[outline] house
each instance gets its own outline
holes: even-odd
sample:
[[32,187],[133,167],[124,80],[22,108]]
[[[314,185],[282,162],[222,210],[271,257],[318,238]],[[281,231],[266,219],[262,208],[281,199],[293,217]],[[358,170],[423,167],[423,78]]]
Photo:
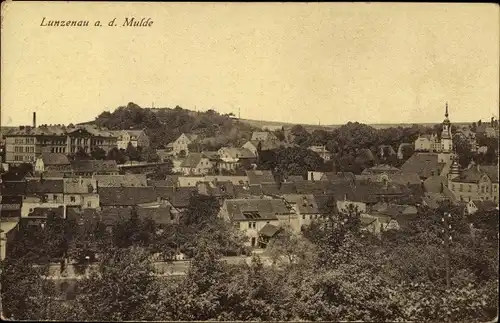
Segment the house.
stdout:
[[148,182],[145,174],[128,174],[124,175],[98,175],[92,176],[97,182],[98,187],[143,187],[148,186]]
[[230,182],[234,185],[248,185],[249,181],[247,176],[234,176],[228,175],[230,176],[216,175],[207,175],[205,176],[204,177],[204,181],[213,182]]
[[416,153],[406,161],[401,167],[401,173],[414,173],[418,174],[421,179],[424,180],[432,176],[440,175],[444,175],[443,173],[446,163],[440,162],[438,158],[438,154],[432,153]]
[[28,179],[26,185],[26,193],[23,200],[21,208],[21,217],[27,217],[32,213],[34,209],[63,209],[63,215],[65,216],[66,205],[64,198],[64,179],[45,179],[41,178],[39,179]]
[[499,186],[499,178],[497,166],[480,166],[472,162],[467,169],[464,170],[450,178],[448,188],[455,194],[456,198],[463,201],[480,200],[490,200],[498,204]]
[[172,152],[174,156],[186,156],[189,154],[189,150],[188,146],[194,143],[198,140],[198,136],[194,134],[189,134],[183,133],[173,142],[168,144],[167,147],[167,151]]
[[309,146],[308,149],[318,154],[324,161],[328,161],[332,159],[333,155],[332,153],[328,151],[324,145],[318,145],[316,146]]
[[91,177],[97,175],[118,175],[119,173],[118,167],[115,160],[75,160],[71,161],[71,165],[73,174],[77,176],[82,176]]
[[250,150],[245,148],[221,147],[217,153],[220,159],[218,166],[219,170],[235,171],[242,166],[247,168],[256,163],[257,157],[255,153]]
[[454,136],[455,137],[465,141],[468,143],[472,152],[476,152],[477,148],[477,146],[476,133],[472,131],[469,127],[463,127],[459,129],[458,129]]
[[77,178],[63,178],[64,192],[64,204],[68,207],[77,207],[81,209],[87,209],[85,208],[94,209],[99,208],[100,204],[99,202],[98,185],[96,180],[92,178],[86,178],[81,177]]
[[230,182],[200,182],[196,185],[198,192],[198,194],[202,195],[211,196],[217,198],[221,203],[225,199],[231,199],[236,198],[236,195],[233,184]]
[[115,131],[111,131],[117,138],[117,149],[127,149],[129,142],[134,147],[149,147],[149,138],[146,134],[144,130],[119,130]]
[[70,162],[65,154],[61,153],[50,153],[44,152],[41,156],[36,159],[34,167],[34,171],[38,173],[42,173],[48,171],[71,172],[71,166]]
[[266,183],[276,183],[276,181],[272,172],[273,171],[267,170],[246,170],[246,175],[248,178],[249,185],[258,185]]
[[478,136],[479,135],[491,138],[498,138],[498,132],[499,130],[486,123],[482,123],[482,124],[477,126],[476,128],[476,132]]
[[289,225],[295,233],[300,233],[304,226],[310,225],[312,221],[320,218],[322,216],[315,198],[313,194],[286,194],[282,197],[291,209],[296,215],[296,217],[291,218]]
[[307,174],[307,179],[308,181],[312,181],[321,180],[322,178],[326,178],[324,176],[325,173],[324,172],[312,171],[308,171]]
[[292,218],[296,216],[295,212],[288,208],[283,199],[230,199],[225,200],[219,212],[219,217],[231,223],[241,231],[250,239],[246,244],[252,247],[263,247],[269,239],[267,229],[261,231],[269,224],[275,227],[280,227],[284,224],[290,222]]
[[140,205],[158,202],[157,195],[153,187],[103,187],[98,190],[100,201],[100,206],[103,208],[130,208],[136,206],[142,207]]
[[213,167],[212,162],[201,153],[190,153],[185,159],[180,166],[184,175],[204,175],[212,171]]
[[252,134],[251,141],[264,142],[276,142],[279,140],[278,139],[272,132],[268,132],[267,131],[263,132],[253,132]]
[[467,214],[471,214],[471,215],[479,211],[486,212],[492,211],[494,210],[498,210],[498,207],[496,203],[490,200],[472,200],[468,202],[466,206],[466,210]]

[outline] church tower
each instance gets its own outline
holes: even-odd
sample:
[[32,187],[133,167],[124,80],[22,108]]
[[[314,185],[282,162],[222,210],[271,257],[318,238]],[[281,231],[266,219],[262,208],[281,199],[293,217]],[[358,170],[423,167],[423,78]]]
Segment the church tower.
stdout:
[[451,123],[448,117],[449,116],[448,111],[448,103],[446,103],[445,112],[445,118],[442,125],[441,142],[441,151],[444,153],[451,153],[453,149],[452,137],[451,128]]

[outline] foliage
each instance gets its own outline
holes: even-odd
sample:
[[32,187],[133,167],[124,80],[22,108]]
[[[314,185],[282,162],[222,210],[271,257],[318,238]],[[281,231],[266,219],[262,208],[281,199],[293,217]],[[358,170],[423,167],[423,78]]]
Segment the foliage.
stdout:
[[81,285],[81,293],[78,298],[77,310],[84,319],[88,320],[118,321],[127,320],[151,320],[155,318],[155,307],[159,300],[159,285],[154,277],[155,271],[153,266],[149,260],[148,253],[141,249],[135,247],[128,249],[116,249],[111,251],[100,263],[97,271],[90,274],[90,276],[84,279]]
[[167,159],[162,163],[160,164],[155,167],[155,171],[149,174],[147,174],[148,179],[159,180],[165,180],[165,179],[167,175],[171,175],[173,174],[172,170],[174,165],[171,159]]
[[83,148],[84,147],[78,147],[77,153],[73,154],[72,158],[75,160],[89,160],[93,158],[87,153],[85,151]]
[[91,152],[91,157],[96,160],[104,160],[106,157],[106,153],[103,149],[99,147],[95,147]]
[[1,287],[2,307],[3,313],[7,318],[19,320],[39,320],[48,317],[47,310],[51,301],[50,296],[54,296],[53,286],[50,281],[45,280],[43,276],[47,271],[47,267],[35,267],[28,258],[19,258],[15,259],[7,259],[1,262]]
[[108,153],[106,157],[107,160],[115,160],[117,164],[123,164],[127,161],[127,157],[124,151],[120,150],[116,148],[112,148]]

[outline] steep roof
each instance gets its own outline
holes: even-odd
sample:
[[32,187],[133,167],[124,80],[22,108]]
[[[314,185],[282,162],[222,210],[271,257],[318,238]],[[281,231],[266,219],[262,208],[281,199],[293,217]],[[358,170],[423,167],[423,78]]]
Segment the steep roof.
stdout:
[[482,166],[481,164],[480,169],[480,170],[487,174],[491,181],[495,183],[499,183],[499,171],[498,166]]
[[128,174],[124,175],[95,175],[94,177],[97,181],[98,186],[101,187],[143,187],[147,186],[147,179],[145,174]]
[[180,187],[176,189],[171,198],[170,201],[173,206],[177,208],[185,208],[189,206],[189,204],[191,196],[197,192],[197,188],[195,187]]
[[90,193],[97,192],[97,185],[92,179],[86,178],[64,178],[63,181],[64,189],[64,193],[73,194],[86,194]]
[[157,200],[157,196],[155,191],[153,187],[103,187],[98,190],[100,201],[101,206],[132,206],[140,204],[155,202]]
[[491,211],[496,209],[497,207],[496,203],[490,200],[483,200],[485,201],[479,200],[473,200],[475,206],[481,211]]
[[302,214],[315,214],[319,213],[319,208],[314,195],[310,194],[287,194],[282,196],[287,202],[295,204],[298,210]]
[[277,139],[275,135],[269,132],[253,132],[252,135],[251,140],[254,141],[262,141],[273,140]]
[[397,168],[389,165],[383,164],[379,165],[377,165],[367,169],[363,170],[363,173],[386,173],[384,172],[392,173],[399,172],[401,171]]
[[118,172],[118,168],[115,160],[75,160],[70,162],[73,170],[73,171],[78,172]]
[[[479,166],[472,166],[460,172],[460,175],[456,177],[451,180],[452,182],[469,183],[478,183],[481,178],[484,174],[489,175],[488,173],[484,172],[484,170]],[[495,176],[495,173],[491,175]],[[498,181],[498,177],[497,175],[497,179]]]
[[249,181],[249,184],[257,184],[270,183],[274,183],[276,182],[273,175],[272,171],[268,170],[247,170],[246,173],[247,176]]
[[197,138],[198,140],[198,135],[194,134],[186,133],[183,134],[192,142],[196,140]]
[[434,175],[439,175],[444,167],[444,163],[438,163],[438,154],[432,153],[416,153],[412,156],[402,165],[401,169],[402,173],[414,173],[418,174],[422,178],[427,178]]
[[443,176],[439,176],[435,175],[428,178],[424,181],[424,188],[426,192],[435,193],[440,193],[442,188],[447,187],[448,183],[448,179],[447,178]]
[[285,204],[283,200],[279,199],[229,199],[225,201],[230,218],[236,221],[247,220],[276,220],[278,214],[290,214],[291,212]]
[[3,180],[0,184],[0,194],[3,196],[21,196],[26,194],[27,192],[27,181],[24,180],[20,181],[7,181]]
[[70,163],[66,155],[61,153],[50,153],[46,152],[41,154],[43,155],[41,156],[43,163],[45,166],[50,165],[69,165]]
[[206,191],[206,195],[217,197],[225,197],[234,198],[235,196],[234,187],[232,183],[228,181],[224,182],[200,182],[197,184],[198,192],[201,194]]
[[180,167],[193,168],[194,168],[199,165],[200,161],[204,158],[203,154],[199,153],[189,153],[181,164]]
[[248,149],[246,148],[224,147],[223,147],[223,151],[228,154],[231,158],[254,158],[256,157],[255,154]]

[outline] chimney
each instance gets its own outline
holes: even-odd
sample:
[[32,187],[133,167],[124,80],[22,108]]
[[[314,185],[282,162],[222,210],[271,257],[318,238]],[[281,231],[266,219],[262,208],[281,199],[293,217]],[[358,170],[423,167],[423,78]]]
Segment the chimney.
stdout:
[[33,112],[33,128],[36,128],[36,112]]

